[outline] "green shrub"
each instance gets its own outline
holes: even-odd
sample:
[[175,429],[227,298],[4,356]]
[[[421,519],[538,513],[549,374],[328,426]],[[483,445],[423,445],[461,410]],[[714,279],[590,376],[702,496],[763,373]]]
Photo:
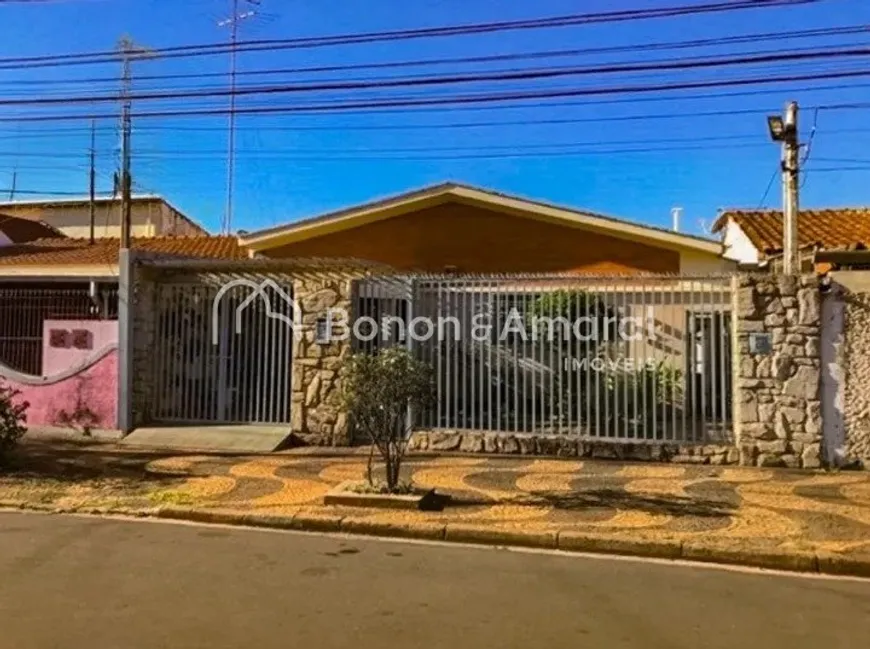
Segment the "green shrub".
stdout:
[[19,441],[26,432],[26,411],[30,404],[17,398],[22,394],[17,390],[5,385],[0,379],[0,463],[8,453]]
[[430,366],[414,358],[406,348],[394,347],[383,350],[376,354],[357,353],[350,357],[343,379],[343,401],[353,425],[368,436],[373,446],[373,451],[369,457],[367,477],[370,485],[375,487],[372,475],[372,462],[374,447],[379,451],[386,469],[386,485],[388,493],[396,493],[400,487],[399,479],[402,462],[406,451],[410,429],[408,412],[428,405],[433,395],[433,381]]

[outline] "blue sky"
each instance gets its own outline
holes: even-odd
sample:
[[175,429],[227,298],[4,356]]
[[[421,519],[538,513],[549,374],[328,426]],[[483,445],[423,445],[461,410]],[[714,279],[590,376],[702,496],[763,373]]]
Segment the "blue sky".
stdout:
[[[684,208],[684,228],[697,233],[723,206],[757,207],[778,164],[779,148],[768,140],[763,112],[706,117],[693,114],[711,111],[779,110],[789,98],[802,103],[802,138],[817,124],[802,193],[803,206],[870,204],[870,170],[830,170],[870,165],[869,110],[813,110],[811,106],[870,101],[870,73],[865,78],[626,96],[613,103],[601,103],[606,97],[555,100],[548,105],[476,110],[455,109],[354,114],[294,114],[239,117],[234,229],[257,229],[449,179],[651,223],[668,224],[672,206]],[[816,5],[624,23],[239,55],[239,70],[306,67],[637,44],[870,23],[870,3],[863,0],[824,0]],[[230,0],[60,0],[31,6],[0,2],[0,58],[111,49],[122,33],[154,48],[223,40],[227,33],[215,24],[229,13]],[[310,0],[262,0],[260,16],[243,24],[241,39],[290,38],[553,16],[573,13],[700,3],[696,0],[613,0],[512,2],[491,0],[381,0],[330,2]],[[134,177],[139,189],[161,193],[209,227],[218,228],[225,201],[226,117],[138,119],[134,127]],[[0,189],[9,188],[15,171],[19,190],[86,191],[88,121],[58,123],[0,123]],[[860,69],[868,58],[721,70],[616,75],[475,85],[456,89],[396,89],[388,93],[284,95],[241,99],[238,106],[286,105],[300,102],[557,88],[719,79]],[[584,66],[691,55],[731,54],[784,48],[870,45],[870,34],[666,52],[609,53],[558,59],[390,70],[292,74],[240,79],[240,83],[279,83],[568,65]],[[0,70],[0,95],[5,98],[113,93],[118,85],[105,83],[58,85],[71,78],[107,78],[118,74],[118,65]],[[226,56],[137,62],[135,74],[224,73],[229,63]],[[100,188],[108,188],[117,161],[116,120],[100,120],[97,146]],[[225,78],[137,81],[139,91],[224,84]],[[226,106],[223,99],[156,102],[133,109],[150,110]],[[650,113],[683,115],[673,119],[544,124],[554,119],[586,120]],[[583,154],[542,157],[536,153],[572,145]],[[474,128],[436,128],[456,122],[511,122]],[[522,153],[519,157],[481,158],[468,156],[496,151]],[[763,94],[719,97],[698,96],[749,90]],[[777,207],[781,194],[774,184],[765,203]],[[695,136],[718,140],[669,145]],[[0,107],[0,118],[17,115],[14,109]],[[624,152],[636,148],[656,148],[655,152]],[[590,144],[598,142],[600,152],[589,153]]]

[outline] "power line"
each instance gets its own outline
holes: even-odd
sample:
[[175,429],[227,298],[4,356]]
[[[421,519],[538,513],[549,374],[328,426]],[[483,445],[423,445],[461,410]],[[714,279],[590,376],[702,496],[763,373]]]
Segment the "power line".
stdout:
[[[374,89],[445,85],[486,82],[519,81],[597,74],[628,73],[651,71],[682,70],[778,63],[793,61],[863,57],[870,56],[870,48],[859,48],[848,50],[822,51],[741,56],[708,60],[685,60],[666,63],[651,63],[534,69],[446,76],[438,75],[351,81],[338,81],[290,85],[179,92],[149,92],[129,95],[129,99],[136,101],[199,98],[234,97],[264,94],[277,94],[301,92]],[[0,99],[0,106],[21,106],[82,103],[116,103],[119,99],[118,95],[89,96],[45,97],[33,99]],[[713,83],[725,85],[725,80]],[[868,74],[862,70],[858,74]]]
[[[630,21],[677,17],[704,14],[716,14],[751,9],[789,7],[819,3],[825,0],[730,0],[705,4],[683,5],[648,9],[636,9],[567,15],[544,18],[469,24],[303,38],[239,41],[237,46],[241,52],[255,46],[274,50],[278,48],[305,48],[464,35]],[[110,63],[118,60],[118,53],[111,51],[0,58],[0,66],[33,67]],[[228,51],[228,43],[174,46],[156,49],[155,53],[164,58],[169,58],[223,54]]]
[[[866,25],[777,32],[767,32],[736,36],[714,38],[576,49],[534,51],[522,53],[464,57],[452,57],[403,61],[266,69],[236,71],[237,76],[254,76],[319,72],[340,72],[356,70],[368,70],[431,66],[530,60],[608,53],[663,50],[675,50],[731,44],[754,44],[767,41],[776,41],[839,35],[867,34],[870,28]],[[56,85],[113,83],[117,80],[113,77],[90,77],[92,78],[0,80],[1,85]],[[137,81],[149,81],[183,79],[226,78],[226,72],[199,72],[189,73],[146,75],[137,75]],[[791,47],[788,51],[800,51]]]
[[[455,106],[469,104],[548,99],[567,97],[664,92],[683,90],[800,82],[804,81],[862,77],[870,76],[870,70],[862,71],[830,72],[815,74],[756,77],[757,78],[683,82],[670,84],[617,86],[560,90],[543,90],[506,93],[427,97],[404,99],[371,100],[283,106],[245,107],[236,109],[237,114],[296,113],[303,112],[319,113],[358,109],[427,107],[432,106]],[[33,122],[108,119],[114,115],[105,114],[74,114],[20,115],[0,119],[0,121]],[[171,110],[140,112],[135,113],[136,118],[203,116],[227,115],[227,108],[206,108],[190,110]],[[852,108],[865,107],[867,104],[851,104]]]

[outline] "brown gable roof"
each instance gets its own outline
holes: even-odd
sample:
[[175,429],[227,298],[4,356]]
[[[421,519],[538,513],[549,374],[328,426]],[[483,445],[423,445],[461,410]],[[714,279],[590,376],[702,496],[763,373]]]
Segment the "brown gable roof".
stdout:
[[62,233],[51,226],[40,221],[21,218],[0,213],[0,233],[5,234],[8,239],[14,243],[24,243],[39,239],[47,239],[62,238],[66,237]]
[[[798,225],[798,243],[801,248],[816,246],[828,250],[862,249],[870,247],[870,208],[840,208],[836,209],[803,210],[799,212]],[[714,232],[721,231],[730,219],[736,223],[760,252],[769,255],[782,252],[783,223],[783,212],[774,210],[727,210],[721,213],[714,225]]]
[[[53,238],[36,240],[23,244],[0,248],[0,266],[65,266],[114,265],[118,263],[119,254],[119,239],[99,238],[92,245],[88,239],[73,239]],[[248,250],[240,246],[236,237],[228,236],[201,236],[197,237],[162,237],[134,239],[131,243],[132,249],[163,256],[182,259],[248,259]]]

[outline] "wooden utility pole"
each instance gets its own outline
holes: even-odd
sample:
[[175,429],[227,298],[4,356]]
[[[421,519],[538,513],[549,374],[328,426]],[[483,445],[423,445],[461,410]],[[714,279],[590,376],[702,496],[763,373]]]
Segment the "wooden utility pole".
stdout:
[[89,213],[90,235],[90,243],[95,244],[95,206],[95,185],[96,181],[95,158],[95,121],[92,121],[91,128],[90,162],[89,185]]

